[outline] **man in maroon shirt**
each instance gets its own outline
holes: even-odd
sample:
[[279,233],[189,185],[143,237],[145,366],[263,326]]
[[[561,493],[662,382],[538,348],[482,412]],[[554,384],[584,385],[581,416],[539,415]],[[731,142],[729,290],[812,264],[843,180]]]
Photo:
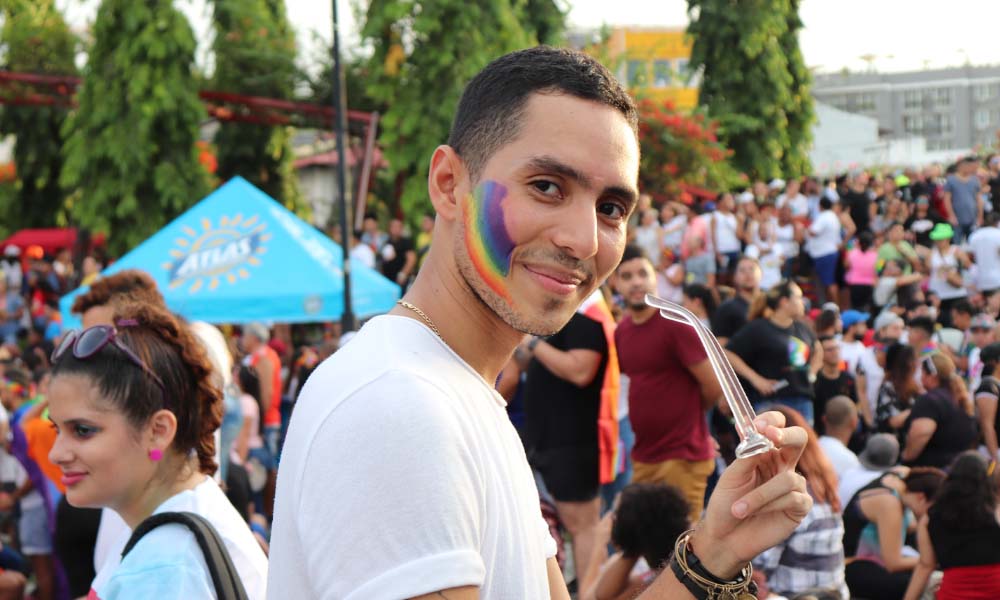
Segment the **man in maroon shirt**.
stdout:
[[629,416],[635,435],[633,481],[671,484],[681,489],[690,505],[692,523],[700,517],[708,478],[714,470],[714,448],[709,436],[705,413],[722,397],[721,387],[695,331],[689,326],[664,319],[644,303],[644,295],[656,292],[656,270],[637,248],[628,245],[613,278],[614,287],[626,302],[626,315],[618,326],[615,337],[621,371],[629,377]]

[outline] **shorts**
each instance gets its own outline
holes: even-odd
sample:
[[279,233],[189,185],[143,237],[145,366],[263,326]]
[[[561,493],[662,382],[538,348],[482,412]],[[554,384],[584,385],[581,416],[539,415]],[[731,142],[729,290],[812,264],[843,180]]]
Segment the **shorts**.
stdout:
[[839,255],[837,252],[813,258],[815,272],[822,285],[827,286],[833,285],[836,281],[836,271]]
[[598,496],[600,489],[598,448],[594,446],[553,448],[540,452],[533,453],[532,462],[541,475],[546,488],[557,502],[584,502],[592,500]]
[[53,549],[52,538],[49,530],[47,514],[44,505],[26,509],[22,508],[18,529],[22,553],[27,556],[52,554]]

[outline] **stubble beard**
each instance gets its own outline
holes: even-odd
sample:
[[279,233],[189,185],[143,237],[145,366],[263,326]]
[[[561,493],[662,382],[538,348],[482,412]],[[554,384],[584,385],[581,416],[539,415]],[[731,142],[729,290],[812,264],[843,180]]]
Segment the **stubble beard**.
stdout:
[[478,274],[469,257],[464,242],[466,232],[464,226],[460,224],[455,239],[454,252],[460,276],[475,298],[502,321],[514,330],[524,334],[539,336],[550,336],[561,330],[573,315],[571,313],[564,321],[545,316],[556,314],[565,309],[565,304],[555,299],[546,299],[544,306],[537,310],[541,317],[534,319],[517,311],[511,304],[483,282],[482,277]]

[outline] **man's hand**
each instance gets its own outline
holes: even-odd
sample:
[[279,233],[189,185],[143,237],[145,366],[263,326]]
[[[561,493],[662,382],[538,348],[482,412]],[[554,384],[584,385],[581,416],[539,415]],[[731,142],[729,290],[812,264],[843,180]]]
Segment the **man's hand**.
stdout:
[[693,550],[709,572],[722,579],[731,579],[752,559],[765,550],[786,539],[806,516],[812,507],[812,500],[807,491],[805,479],[794,470],[808,439],[806,431],[798,427],[784,428],[784,416],[776,412],[766,412],[756,419],[757,428],[775,445],[775,450],[735,461],[722,474],[710,499],[703,521],[697,526],[690,543]]
[[778,381],[766,378],[762,376],[759,376],[751,380],[752,385],[757,389],[757,391],[763,395],[768,396],[775,392],[775,387]]

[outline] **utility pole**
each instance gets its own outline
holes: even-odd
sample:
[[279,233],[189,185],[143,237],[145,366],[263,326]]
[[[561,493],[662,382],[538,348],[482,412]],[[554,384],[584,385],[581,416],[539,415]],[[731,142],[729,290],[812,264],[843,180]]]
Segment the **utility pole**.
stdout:
[[346,196],[346,183],[347,171],[345,151],[345,138],[347,126],[345,90],[343,68],[341,60],[338,19],[337,0],[331,0],[332,10],[333,42],[333,58],[334,126],[338,159],[337,170],[337,188],[340,205],[340,222],[341,228],[343,287],[343,310],[341,320],[341,332],[355,331],[356,325],[352,307],[351,285],[350,243],[352,239],[351,222],[349,218],[349,203]]

